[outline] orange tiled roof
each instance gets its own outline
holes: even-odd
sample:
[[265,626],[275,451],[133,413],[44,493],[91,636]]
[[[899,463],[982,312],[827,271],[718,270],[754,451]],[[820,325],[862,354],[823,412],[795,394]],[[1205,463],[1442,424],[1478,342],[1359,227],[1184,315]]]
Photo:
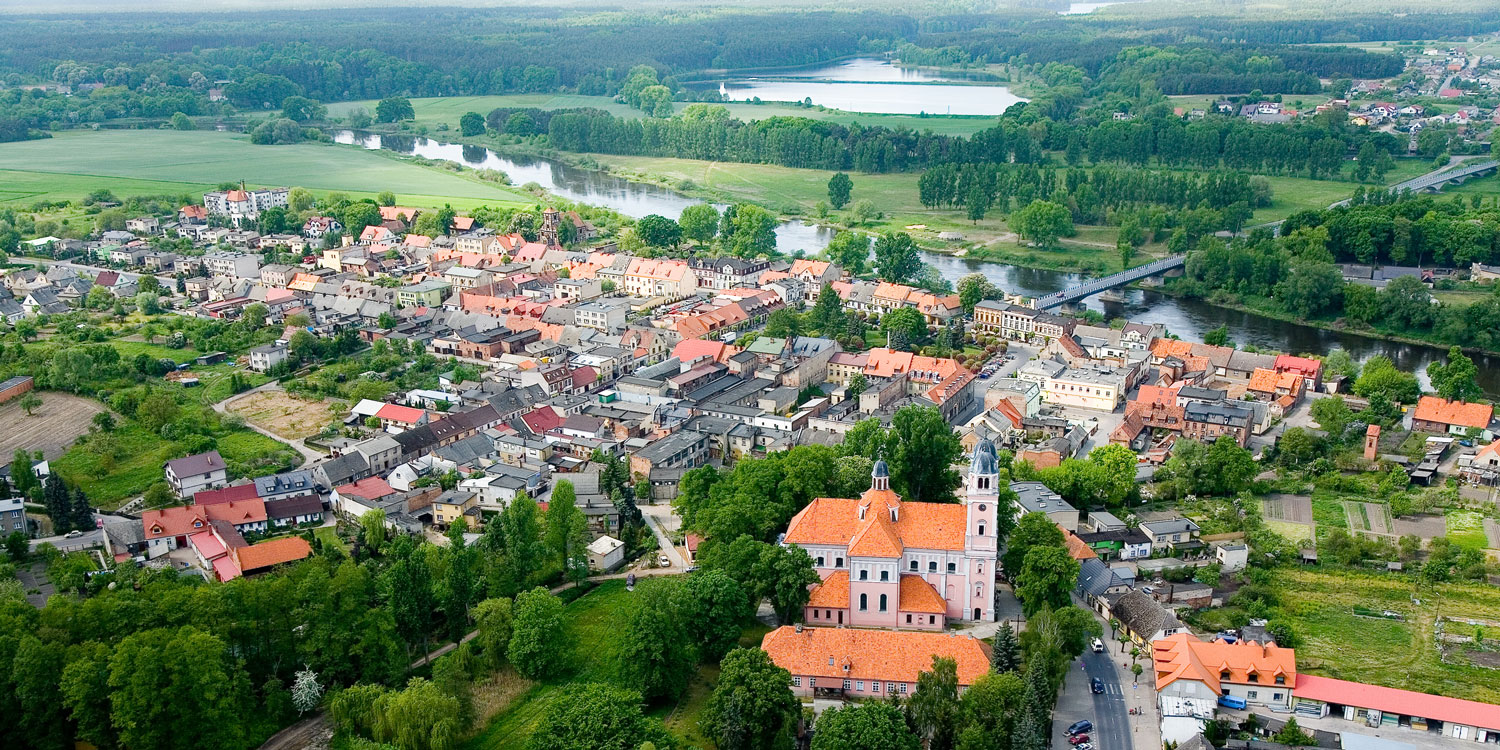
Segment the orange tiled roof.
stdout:
[[1154,357],[1160,358],[1173,357],[1186,357],[1192,353],[1192,342],[1171,339],[1157,338],[1151,343],[1151,350]]
[[814,277],[821,277],[829,271],[830,263],[824,261],[820,261],[805,259],[798,259],[793,261],[789,271],[792,276],[801,276],[804,274],[808,274]]
[[1063,533],[1065,538],[1065,542],[1069,555],[1074,559],[1080,561],[1097,558],[1097,553],[1086,543],[1075,534],[1059,524],[1059,528]]
[[934,587],[919,575],[903,574],[900,578],[899,610],[904,611],[937,614],[947,614],[947,603]]
[[809,606],[830,608],[847,609],[850,605],[850,598],[849,573],[845,570],[836,570],[819,584],[814,587],[810,593]]
[[299,536],[288,536],[237,549],[234,553],[242,571],[250,571],[307,558],[312,553],[309,544]]
[[783,626],[767,634],[763,640],[762,647],[774,663],[795,675],[834,679],[858,679],[914,683],[921,672],[931,670],[934,656],[954,659],[957,665],[958,684],[967,686],[989,671],[989,654],[986,646],[974,637],[943,633],[841,628],[820,628],[806,627],[799,633],[791,626]]
[[903,545],[895,533],[888,515],[884,508],[869,508],[862,526],[849,541],[848,552],[851,556],[889,558],[899,558],[904,550]]
[[1273,366],[1279,372],[1294,372],[1307,377],[1316,377],[1321,370],[1322,362],[1315,359],[1282,354],[1277,356]]
[[889,525],[895,541],[905,548],[944,550],[960,550],[964,548],[966,528],[966,509],[962,504],[903,502],[892,492],[871,490],[861,499],[817,498],[791,519],[785,539],[787,543],[852,545],[857,534],[864,530],[858,515],[858,506],[867,501],[877,506],[881,503],[898,507],[898,519]]
[[185,535],[207,530],[211,521],[224,521],[234,525],[262,522],[267,519],[264,502],[256,498],[201,506],[182,506],[143,511],[142,522],[146,540]]
[[687,264],[681,260],[633,258],[629,265],[625,275],[668,281],[680,281],[688,270]]
[[1250,684],[1249,675],[1258,676],[1258,684],[1274,685],[1276,675],[1282,676],[1286,687],[1290,688],[1296,685],[1295,651],[1272,643],[1260,644],[1252,640],[1231,644],[1221,640],[1206,643],[1186,632],[1153,642],[1153,659],[1158,690],[1179,679],[1191,679],[1203,682],[1216,694],[1222,694],[1221,682]]
[[1466,427],[1487,428],[1493,416],[1493,407],[1489,405],[1446,400],[1435,396],[1424,396],[1419,399],[1414,418],[1419,420]]

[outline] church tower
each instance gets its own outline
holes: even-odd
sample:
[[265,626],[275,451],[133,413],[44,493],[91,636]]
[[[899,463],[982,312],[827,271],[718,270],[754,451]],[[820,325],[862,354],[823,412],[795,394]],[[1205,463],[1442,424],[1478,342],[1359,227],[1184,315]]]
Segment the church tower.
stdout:
[[992,558],[998,554],[996,531],[999,497],[998,485],[1000,478],[995,447],[989,439],[982,439],[977,443],[973,452],[966,482],[964,502],[966,506],[966,550],[972,555]]

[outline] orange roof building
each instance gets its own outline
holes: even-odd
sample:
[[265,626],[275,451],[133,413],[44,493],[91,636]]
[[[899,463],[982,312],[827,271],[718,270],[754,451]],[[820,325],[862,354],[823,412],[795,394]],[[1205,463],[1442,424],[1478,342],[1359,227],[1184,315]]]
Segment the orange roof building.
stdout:
[[311,555],[310,545],[299,536],[287,536],[232,550],[230,554],[235,560],[242,574],[249,574],[268,569],[276,565],[283,564],[305,559]]
[[1152,652],[1156,688],[1163,697],[1175,697],[1216,702],[1220,696],[1232,695],[1252,704],[1291,707],[1292,692],[1297,683],[1295,651],[1269,642],[1263,644],[1252,641],[1230,643],[1223,640],[1203,641],[1188,633],[1180,633],[1152,642]]
[[[1489,405],[1448,400],[1435,396],[1422,396],[1419,400],[1414,414],[1412,427],[1415,431],[1464,433],[1471,428],[1489,432],[1489,426],[1493,418],[1493,407]],[[1493,435],[1487,434],[1485,439],[1492,439]]]
[[822,580],[813,590],[803,619],[811,625],[886,627],[941,630],[948,620],[994,621],[993,585],[998,561],[998,545],[995,535],[999,478],[994,444],[983,439],[974,447],[966,490],[960,502],[906,502],[891,488],[888,467],[882,459],[875,462],[870,488],[858,498],[817,498],[791,519],[784,541],[808,551]]
[[792,673],[792,692],[803,695],[879,698],[889,695],[907,696],[914,692],[919,674],[931,670],[935,658],[951,659],[956,663],[959,690],[969,686],[989,670],[990,650],[984,643],[970,636],[944,633],[907,632],[823,627],[783,626],[765,635],[761,646],[773,662]]

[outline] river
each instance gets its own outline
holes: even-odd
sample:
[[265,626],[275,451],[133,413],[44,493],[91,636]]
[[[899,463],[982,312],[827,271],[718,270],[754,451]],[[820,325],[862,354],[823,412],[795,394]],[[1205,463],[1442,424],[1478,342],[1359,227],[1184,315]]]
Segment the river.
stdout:
[[[1401,370],[1415,373],[1426,386],[1426,365],[1443,357],[1444,349],[1381,340],[1279,321],[1146,290],[1125,290],[1122,302],[1103,302],[1097,297],[1086,300],[1086,306],[1110,316],[1163,324],[1172,333],[1189,340],[1201,340],[1206,332],[1225,325],[1234,343],[1293,353],[1323,353],[1342,347],[1358,362],[1380,353],[1390,357]],[[652,213],[676,219],[687,206],[701,202],[657,185],[635,182],[595,170],[576,167],[550,159],[502,155],[483,147],[439,142],[425,137],[360,134],[345,130],[334,132],[336,142],[456,162],[475,168],[492,169],[506,173],[515,185],[533,183],[566,200],[603,206],[637,219]],[[924,259],[952,282],[974,271],[983,274],[1004,291],[1039,297],[1082,281],[1080,274],[1021,267],[927,252]],[[782,222],[777,229],[778,248],[786,253],[801,249],[812,255],[826,246],[834,233],[831,229],[800,220]],[[1481,385],[1487,393],[1500,394],[1500,355],[1474,355]]]
[[980,81],[981,76],[938,72],[895,65],[884,59],[856,58],[835,63],[796,69],[767,71],[738,71],[734,77],[718,82],[693,85],[697,87],[717,87],[721,95],[728,101],[748,101],[805,102],[846,111],[896,114],[1001,115],[1009,106],[1025,100],[1001,85],[960,85],[962,81]]

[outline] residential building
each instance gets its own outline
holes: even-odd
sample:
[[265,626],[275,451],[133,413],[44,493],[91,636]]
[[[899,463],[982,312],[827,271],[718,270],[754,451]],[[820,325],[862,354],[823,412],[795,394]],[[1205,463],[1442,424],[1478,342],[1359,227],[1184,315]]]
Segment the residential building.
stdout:
[[279,527],[296,526],[304,524],[322,523],[324,516],[323,503],[316,494],[305,494],[266,501],[265,505],[269,521],[274,526]]
[[1068,503],[1059,495],[1053,492],[1040,482],[1012,482],[1009,489],[1017,495],[1016,517],[1035,512],[1046,514],[1050,521],[1067,531],[1075,531],[1079,526],[1079,511]]
[[1203,546],[1201,542],[1196,541],[1201,529],[1192,519],[1182,518],[1143,522],[1138,525],[1139,530],[1146,535],[1156,548],[1189,549]]
[[142,511],[141,523],[144,530],[148,557],[154,559],[172,550],[187,546],[189,537],[209,529],[211,523],[226,523],[236,532],[261,532],[268,528],[265,504],[257,498],[248,500],[222,503],[205,506],[190,505]]
[[1300,687],[1294,650],[1269,642],[1241,641],[1230,643],[1221,639],[1205,642],[1186,632],[1179,632],[1152,641],[1152,660],[1159,700],[1165,702],[1175,699],[1215,704],[1225,695],[1241,699],[1247,704],[1285,710],[1293,706],[1293,690]]
[[791,520],[783,542],[804,548],[823,581],[813,589],[804,619],[811,624],[942,629],[948,620],[987,622],[995,620],[993,583],[999,558],[996,530],[999,473],[994,444],[982,440],[973,451],[962,503],[927,503],[903,501],[889,486],[888,466],[878,459],[872,472],[872,487],[857,499],[817,498]]
[[225,276],[233,278],[259,278],[260,272],[260,261],[259,256],[243,253],[216,251],[204,255],[201,259],[202,265],[209,274],[217,276]]
[[1490,405],[1447,400],[1436,396],[1421,396],[1412,418],[1412,429],[1421,432],[1433,432],[1443,434],[1465,435],[1471,430],[1477,430],[1482,440],[1490,441],[1496,438],[1495,432],[1491,427],[1494,407]]
[[1124,371],[1115,369],[1075,368],[1070,367],[1046,379],[1042,385],[1041,397],[1044,403],[1109,412],[1117,408],[1123,400],[1124,393],[1128,386],[1128,377]]
[[878,630],[795,625],[780,627],[764,636],[761,647],[775,664],[791,673],[793,694],[831,699],[848,697],[878,699],[888,696],[906,697],[915,692],[918,675],[931,670],[934,657],[952,659],[957,667],[957,682],[960,693],[989,671],[990,654],[986,645],[972,636],[942,633]]
[[696,293],[699,286],[697,274],[684,260],[632,258],[622,278],[624,291],[631,295],[645,297],[666,297],[675,298],[689,296]]
[[344,229],[343,225],[333,217],[319,216],[309,217],[302,229],[303,235],[310,239],[320,239],[331,234],[336,235],[342,233]]
[[0,532],[7,536],[18,531],[29,536],[25,512],[24,501],[21,497],[0,499]]
[[1248,441],[1254,421],[1254,413],[1250,410],[1236,405],[1193,401],[1186,404],[1183,410],[1183,436],[1200,442],[1211,443],[1222,435],[1230,435],[1243,448]]
[[440,307],[447,298],[452,285],[446,281],[435,279],[428,280],[398,288],[396,296],[396,303],[403,308],[426,307],[433,308]]
[[621,540],[603,534],[588,545],[588,557],[590,569],[602,572],[610,572],[621,566],[624,562],[625,546]]
[[697,276],[698,288],[706,290],[725,290],[738,287],[750,287],[757,286],[761,275],[770,268],[770,261],[763,259],[745,259],[726,256],[718,258],[694,258],[688,263]]
[[179,497],[188,497],[200,490],[227,483],[227,465],[216,450],[204,453],[167,461],[164,468],[166,481]]
[[209,192],[204,194],[204,206],[208,214],[226,217],[238,226],[245,221],[255,221],[261,212],[270,208],[287,206],[289,189],[284,187],[278,188],[247,190],[243,187],[235,190]]
[[478,528],[478,495],[472,491],[458,488],[444,492],[432,500],[431,511],[434,524],[440,528],[445,529],[460,518],[468,518],[470,528]]
[[252,348],[249,353],[249,368],[263,374],[290,358],[288,344],[278,342],[268,344]]
[[1150,595],[1140,590],[1132,590],[1118,596],[1112,601],[1105,599],[1106,615],[1120,621],[1123,636],[1143,649],[1156,641],[1188,630],[1171,610]]

